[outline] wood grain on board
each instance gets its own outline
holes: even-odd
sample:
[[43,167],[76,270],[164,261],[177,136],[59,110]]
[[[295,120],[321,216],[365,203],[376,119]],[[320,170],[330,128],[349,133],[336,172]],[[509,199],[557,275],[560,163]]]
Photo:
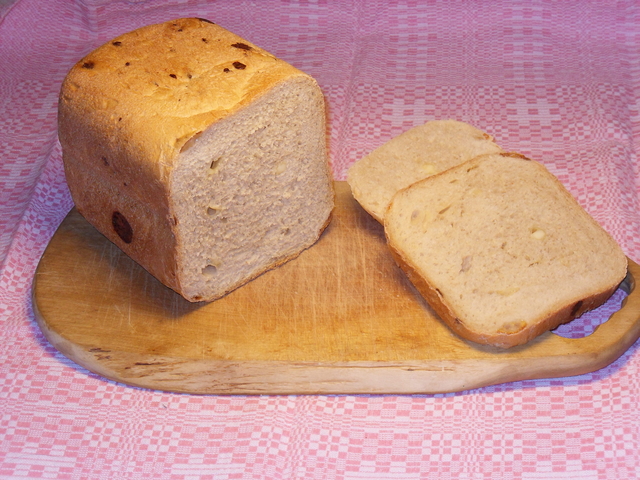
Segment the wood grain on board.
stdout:
[[634,280],[640,273],[640,267],[629,259],[629,275],[621,287],[629,291],[622,308],[588,337],[570,340],[548,332],[526,345],[506,350],[477,345],[458,338],[438,319],[394,263],[386,247],[382,227],[353,200],[346,182],[336,182],[337,203],[332,222],[317,244],[286,264],[265,274],[213,303],[190,303],[161,284],[93,228],[74,209],[62,223],[41,259],[34,281],[33,300],[36,319],[46,338],[62,353],[81,366],[107,378],[131,385],[154,389],[205,394],[416,393],[442,393],[519,380],[576,375],[600,369],[615,360],[640,337],[640,292],[634,290]]

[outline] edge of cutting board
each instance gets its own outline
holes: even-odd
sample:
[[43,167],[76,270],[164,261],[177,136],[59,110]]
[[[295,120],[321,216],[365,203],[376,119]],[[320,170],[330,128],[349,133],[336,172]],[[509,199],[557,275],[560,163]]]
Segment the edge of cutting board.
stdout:
[[621,287],[628,293],[620,309],[587,337],[572,340],[547,332],[526,345],[505,350],[473,344],[454,335],[437,318],[393,262],[386,248],[382,227],[355,203],[345,182],[336,182],[336,206],[332,223],[317,244],[292,261],[261,276],[218,301],[207,304],[191,304],[163,286],[94,229],[73,209],[47,246],[34,278],[32,295],[35,318],[46,339],[66,357],[98,375],[133,386],[160,390],[204,394],[428,394],[454,392],[520,380],[571,376],[595,371],[618,359],[640,336],[640,290],[634,288],[640,267],[630,259],[628,275]]

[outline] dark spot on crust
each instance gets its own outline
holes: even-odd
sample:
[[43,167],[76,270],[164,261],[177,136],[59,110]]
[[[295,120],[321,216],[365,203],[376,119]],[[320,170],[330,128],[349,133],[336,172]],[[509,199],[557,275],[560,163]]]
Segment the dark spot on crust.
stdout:
[[215,24],[215,23],[207,19],[203,18],[196,18],[199,20],[203,22],[209,23],[211,24]]
[[202,297],[200,296],[194,296],[193,299],[194,301],[198,302],[202,300]]
[[240,62],[236,61],[237,62],[233,62],[233,66],[237,69],[242,70],[246,68],[246,65]]
[[105,166],[109,166],[109,164],[108,159],[104,156],[102,156],[101,159],[103,162]]
[[95,67],[95,63],[92,61],[87,61],[82,64],[82,68],[88,69],[92,69]]
[[126,62],[125,65],[126,66],[130,66],[130,62]]
[[583,305],[583,301],[581,300],[574,305],[571,311],[571,316],[575,316],[582,306]]
[[118,41],[114,41],[113,43],[112,41],[112,45],[116,46],[118,47],[122,45],[122,42]]
[[175,79],[177,79],[177,76],[174,74],[170,74],[169,76]]
[[205,38],[200,39],[202,40],[202,42],[206,43],[209,41]]
[[233,47],[244,50],[248,50],[247,51],[252,49],[253,48],[243,43],[237,43],[230,45]]
[[228,68],[224,68],[224,70],[222,71],[226,72],[230,72],[230,69]]
[[133,232],[132,228],[126,218],[118,211],[114,211],[112,215],[112,225],[116,233],[124,242],[128,244],[132,242],[133,238]]
[[504,157],[508,157],[517,158],[529,161],[531,161],[531,159],[530,159],[524,155],[520,154],[516,152],[501,152],[498,154]]

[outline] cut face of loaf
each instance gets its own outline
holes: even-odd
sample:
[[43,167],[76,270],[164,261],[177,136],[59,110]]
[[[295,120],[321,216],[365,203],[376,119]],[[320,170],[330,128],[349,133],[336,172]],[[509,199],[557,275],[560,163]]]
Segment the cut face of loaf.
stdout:
[[392,252],[398,263],[439,316],[459,335],[475,342],[503,347],[519,345],[604,303],[626,276],[627,258],[614,240],[587,214],[557,179],[540,164],[516,154],[503,153],[482,156],[419,182],[401,191],[394,197],[385,217],[385,232]]
[[83,58],[69,73],[60,92],[59,132],[67,181],[77,208],[89,222],[159,280],[191,301],[210,301],[220,297],[267,270],[285,262],[316,242],[329,221],[333,205],[333,189],[327,155],[324,98],[316,82],[309,76],[249,42],[206,20],[183,19],[145,27],[117,38]]
[[182,289],[189,295],[226,286],[225,290],[243,283],[265,269],[285,262],[315,242],[326,225],[332,206],[332,197],[324,155],[324,133],[321,98],[311,83],[305,78],[298,78],[277,86],[231,118],[223,120],[203,133],[188,150],[183,152],[171,178],[170,186],[173,209],[178,220],[175,231],[179,246],[177,260]]
[[357,162],[349,169],[347,179],[355,199],[377,220],[382,223],[384,214],[395,193],[417,181],[445,170],[479,155],[500,152],[501,148],[494,142],[491,136],[468,124],[453,120],[437,120],[415,127],[394,138],[381,146]]

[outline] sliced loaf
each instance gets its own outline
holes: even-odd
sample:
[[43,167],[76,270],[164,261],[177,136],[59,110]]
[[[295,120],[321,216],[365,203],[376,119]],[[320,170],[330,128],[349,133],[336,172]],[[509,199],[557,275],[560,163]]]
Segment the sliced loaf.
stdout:
[[490,135],[466,123],[453,120],[439,120],[427,122],[423,125],[417,126],[390,140],[357,162],[349,169],[347,179],[354,197],[362,207],[381,223],[386,209],[395,193],[415,182],[482,154],[500,152],[501,148],[495,143]]
[[62,86],[59,105],[59,134],[68,184],[77,208],[95,227],[162,282],[191,301],[211,301],[240,286],[261,273],[292,258],[316,242],[329,220],[333,205],[333,187],[327,156],[324,99],[315,79],[246,40],[205,19],[185,18],[141,28],[114,39],[80,60],[70,71]]
[[573,319],[605,302],[626,276],[627,258],[614,240],[577,202],[556,178],[543,165],[516,154],[502,153],[481,156],[412,185],[395,195],[385,217],[385,230],[389,245],[397,262],[439,316],[460,336],[478,343],[506,347],[522,344],[545,332]]

